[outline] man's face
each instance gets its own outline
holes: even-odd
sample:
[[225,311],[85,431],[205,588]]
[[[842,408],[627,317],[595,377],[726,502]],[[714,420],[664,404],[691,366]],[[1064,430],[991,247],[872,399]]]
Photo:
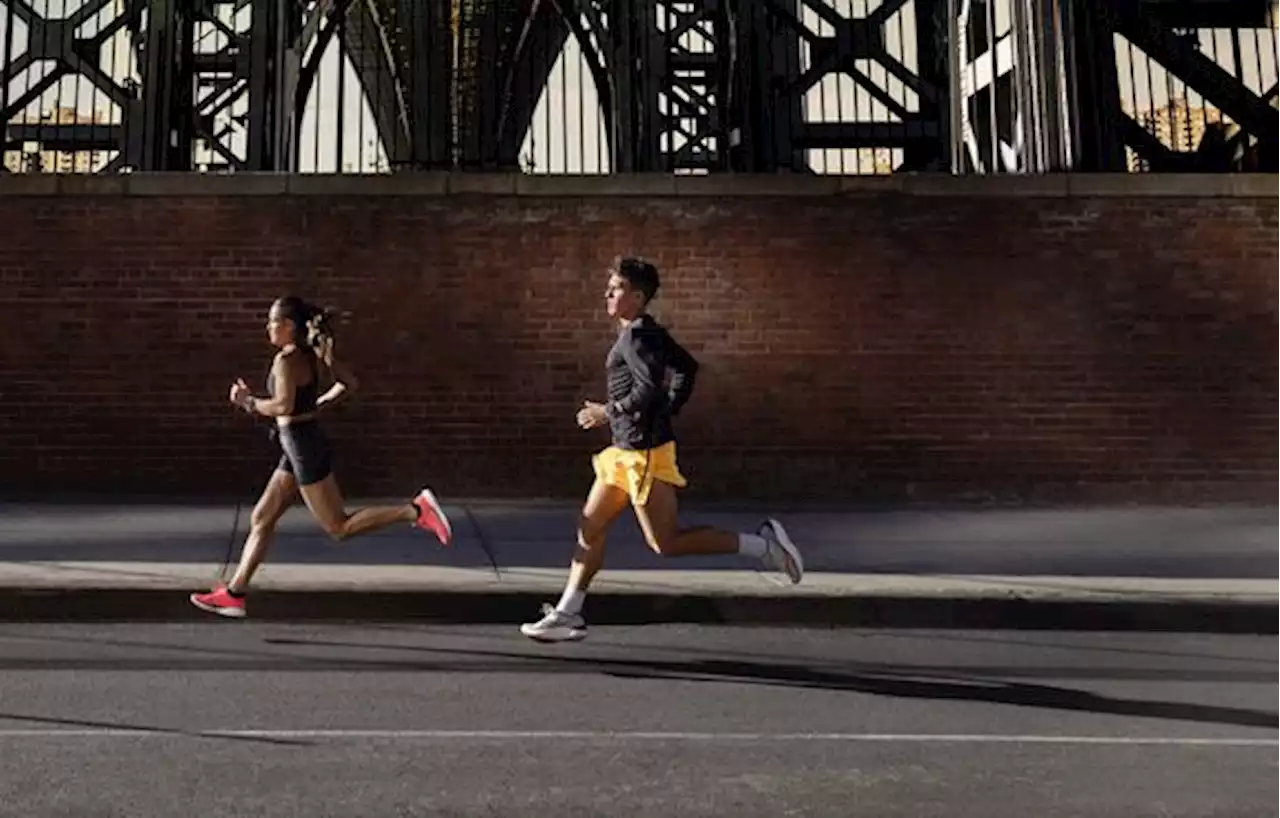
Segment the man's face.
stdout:
[[606,286],[605,298],[607,311],[610,317],[629,321],[639,316],[643,309],[645,301],[643,293],[632,288],[626,279],[614,272],[609,276]]

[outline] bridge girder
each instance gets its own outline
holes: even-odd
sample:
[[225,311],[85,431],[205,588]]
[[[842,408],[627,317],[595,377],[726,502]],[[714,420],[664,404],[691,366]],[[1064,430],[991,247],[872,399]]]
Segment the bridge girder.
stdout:
[[[302,118],[327,44],[338,38],[364,90],[382,146],[393,169],[517,169],[520,149],[561,49],[571,37],[580,44],[601,104],[612,171],[808,171],[807,154],[814,150],[899,149],[904,169],[941,168],[947,161],[953,91],[947,76],[946,0],[914,0],[916,66],[906,66],[885,48],[884,24],[909,0],[886,0],[865,19],[845,19],[825,0],[90,0],[64,20],[44,20],[27,0],[0,0],[0,15],[10,36],[0,43],[0,120],[7,150],[34,142],[50,150],[114,153],[99,170],[191,170],[197,141],[212,153],[211,165],[232,170],[297,170]],[[1277,126],[1275,91],[1260,95],[1197,50],[1175,25],[1267,22],[1274,26],[1274,1],[1122,0],[1100,6],[1088,0],[1055,0],[1072,12],[1070,82],[1082,103],[1072,114],[1079,141],[1074,168],[1117,171],[1126,146],[1158,166],[1175,169],[1187,164],[1118,108],[1111,37],[1121,33],[1230,117],[1239,129],[1232,140],[1253,140],[1274,166]],[[74,74],[94,85],[119,112],[119,122],[25,122],[17,115],[63,78]],[[886,121],[818,121],[805,114],[805,97],[828,72],[852,77],[893,115]],[[101,64],[101,53],[122,30],[131,33],[136,72],[111,77]],[[881,66],[917,98],[910,109],[865,75],[868,61]],[[41,59],[55,67],[15,98],[9,81]],[[201,49],[195,26],[216,28],[224,42],[216,50]],[[14,19],[27,28],[31,45],[21,54],[12,51]],[[247,112],[232,117],[243,149],[233,149],[227,112],[247,98]],[[87,34],[90,20],[110,6],[116,16]],[[227,24],[228,14],[249,16],[247,28]]]

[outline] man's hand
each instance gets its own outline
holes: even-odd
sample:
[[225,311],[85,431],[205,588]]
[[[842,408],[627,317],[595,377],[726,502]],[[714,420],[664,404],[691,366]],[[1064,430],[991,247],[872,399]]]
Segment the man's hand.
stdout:
[[608,420],[604,404],[585,400],[583,406],[577,414],[577,424],[584,430],[598,427],[607,424]]

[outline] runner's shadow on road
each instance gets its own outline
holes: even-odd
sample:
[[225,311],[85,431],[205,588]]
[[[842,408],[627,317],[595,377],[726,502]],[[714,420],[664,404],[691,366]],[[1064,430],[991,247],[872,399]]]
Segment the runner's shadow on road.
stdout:
[[[465,649],[398,646],[394,648],[401,650],[527,660],[629,679],[659,679],[719,683],[745,683],[842,691],[900,698],[962,700],[1036,708],[1267,728],[1280,727],[1280,716],[1272,712],[1213,705],[1111,698],[1083,691],[1045,685],[957,677],[919,678],[919,674],[895,674],[892,670],[844,672],[817,669],[795,664],[720,659],[674,660],[619,659],[595,657],[585,658]],[[268,638],[268,644],[367,647],[363,645],[323,641]]]
[[754,662],[705,660],[688,670],[661,667],[613,670],[610,675],[626,678],[665,678],[699,682],[748,681],[759,684],[847,691],[900,698],[963,700],[1025,707],[1254,727],[1275,728],[1280,725],[1280,717],[1276,713],[1240,708],[1173,702],[1111,698],[1086,691],[1020,682],[908,678],[891,674],[844,674],[789,665],[766,665]]
[[[240,660],[235,666],[248,670],[383,672],[516,672],[595,673],[624,679],[664,679],[710,683],[751,684],[839,691],[900,698],[972,701],[1013,706],[1276,729],[1280,719],[1275,712],[1203,704],[1114,698],[1062,687],[961,675],[963,668],[947,674],[935,668],[896,668],[891,665],[866,666],[851,670],[816,668],[794,663],[712,657],[695,659],[636,659],[458,648],[435,648],[418,645],[381,645],[312,639],[266,638],[264,643],[277,646],[320,647],[437,654],[440,661],[279,654],[268,651],[251,651],[123,641],[114,642],[118,647],[173,650],[198,654],[192,657],[157,656],[145,659],[118,657],[60,659],[36,657],[0,660],[0,669],[96,668],[117,669],[164,669],[226,666],[228,655]],[[187,735],[184,731],[161,728],[136,728],[124,725],[67,721],[82,727],[152,730]],[[1275,677],[1246,673],[1239,680],[1269,681]],[[0,713],[0,719],[37,720],[44,718]],[[45,635],[29,641],[71,641]],[[490,660],[485,662],[452,661],[448,658]],[[229,736],[188,733],[193,736],[224,738]],[[95,639],[97,646],[114,640]],[[239,740],[268,740],[238,736]]]

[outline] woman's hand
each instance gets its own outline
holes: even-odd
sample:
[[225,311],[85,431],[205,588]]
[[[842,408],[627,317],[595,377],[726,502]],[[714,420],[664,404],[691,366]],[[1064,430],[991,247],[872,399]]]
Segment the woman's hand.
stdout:
[[251,411],[252,405],[252,394],[250,389],[243,379],[238,379],[231,387],[229,397],[231,403],[238,406],[247,411]]

